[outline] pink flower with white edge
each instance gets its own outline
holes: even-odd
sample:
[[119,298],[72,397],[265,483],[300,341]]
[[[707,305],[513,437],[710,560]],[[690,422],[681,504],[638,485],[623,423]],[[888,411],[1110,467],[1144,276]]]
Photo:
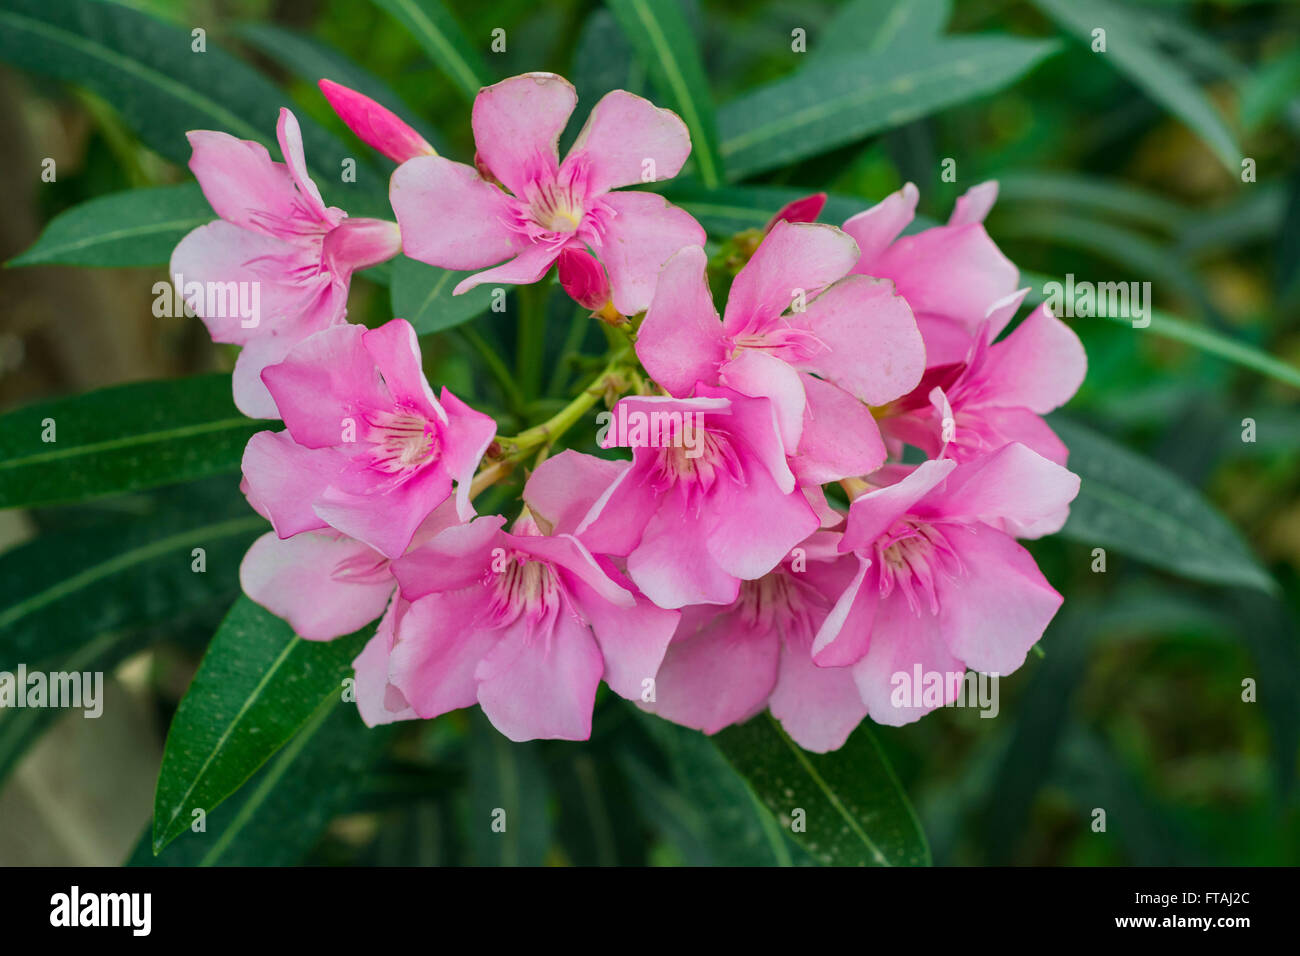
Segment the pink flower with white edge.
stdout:
[[1057,464],[1066,465],[1069,451],[1041,417],[1064,404],[1075,394],[1086,373],[1086,354],[1076,334],[1042,305],[1000,341],[992,342],[1006,322],[996,314],[981,327],[964,362],[929,368],[917,389],[885,408],[878,424],[888,439],[917,447],[931,457],[950,457],[964,463],[1017,441]]
[[481,89],[471,115],[477,150],[475,167],[437,157],[416,157],[398,168],[391,179],[390,199],[402,229],[404,252],[412,258],[450,270],[475,270],[496,266],[465,279],[453,291],[458,294],[483,283],[528,284],[540,280],[565,248],[590,249],[608,273],[614,307],[625,316],[647,309],[658,273],[669,256],[683,246],[704,244],[705,232],[691,216],[653,193],[611,190],[630,185],[669,179],[677,174],[691,151],[688,129],[676,115],[624,90],[611,91],[598,102],[563,162],[559,162],[557,141],[576,105],[576,92],[568,81],[550,73],[529,73]]
[[958,200],[948,224],[900,238],[899,234],[913,219],[919,193],[911,182],[873,207],[847,220],[842,228],[857,241],[862,253],[852,272],[890,280],[912,308],[925,342],[928,366],[960,362],[966,357],[970,341],[982,321],[1016,293],[1020,272],[995,245],[985,230],[982,222],[997,198],[997,182],[989,181],[971,188]]
[[838,749],[867,713],[849,668],[819,667],[812,660],[813,640],[838,598],[853,579],[857,564],[852,556],[838,553],[839,534],[821,530],[799,545],[787,559],[763,577],[741,583],[738,599],[727,607],[701,605],[683,608],[682,619],[655,680],[655,702],[642,704],[643,709],[680,724],[712,734],[731,724],[743,722],[767,707],[800,746],[815,753]]
[[[897,482],[862,493],[852,503],[839,548],[858,557],[857,572],[814,639],[813,660],[820,666],[849,667],[873,721],[897,726],[917,719],[933,707],[892,700],[897,674],[962,674],[967,670],[1003,675],[1016,671],[1063,601],[1040,572],[1031,555],[1000,527],[1007,521],[1031,524],[1063,511],[1079,490],[1079,477],[1019,444],[1011,444],[980,460],[961,465],[950,459],[931,460],[916,467]],[[956,686],[945,679],[943,705],[953,700]]]
[[619,695],[636,700],[657,670],[680,615],[657,607],[630,589],[612,563],[592,555],[572,534],[543,535],[534,521],[525,515],[506,533],[501,516],[485,516],[446,530],[392,564],[402,594],[389,632],[382,628],[356,661],[359,708],[369,725],[406,716],[429,718],[478,703],[494,726],[513,741],[543,738],[578,740],[590,737],[593,700],[601,678]]
[[193,152],[189,165],[219,220],[192,230],[175,248],[169,268],[187,305],[202,318],[214,341],[243,346],[232,377],[235,403],[249,417],[276,418],[275,407],[260,378],[261,369],[282,359],[297,342],[324,328],[344,321],[351,273],[390,259],[401,250],[397,223],[365,218],[349,218],[340,209],[326,206],[307,172],[299,123],[290,111],[282,108],[276,134],[286,163],[274,162],[263,145],[214,131],[191,131],[188,136]]
[[328,79],[320,79],[317,85],[333,109],[354,134],[369,146],[398,163],[420,156],[437,155],[436,151],[422,136],[389,110],[363,94]]
[[771,399],[786,450],[793,455],[800,478],[815,484],[870,472],[885,460],[885,450],[872,416],[863,403],[882,405],[910,391],[919,382],[925,366],[924,347],[910,308],[888,283],[848,273],[858,259],[858,247],[847,234],[829,224],[777,222],[733,283],[721,322],[714,308],[706,276],[706,255],[700,247],[689,247],[676,254],[663,269],[651,306],[638,332],[636,351],[649,375],[676,397],[690,394],[696,383],[720,384],[752,397]]
[[470,408],[444,388],[437,398],[424,377],[416,333],[406,320],[395,319],[372,331],[356,325],[333,326],[300,342],[281,363],[264,369],[263,377],[287,428],[282,432],[260,432],[250,439],[243,460],[247,496],[256,509],[268,517],[280,538],[331,528],[362,542],[390,559],[406,552],[418,527],[450,496],[455,481],[457,514],[465,521],[474,514],[467,495],[475,469],[496,431],[493,419]]
[[632,397],[622,399],[612,411],[612,422],[642,422],[642,437],[622,435],[622,428],[605,438],[604,446],[633,445],[632,461],[585,465],[586,456],[557,457],[540,465],[525,490],[525,500],[536,505],[538,514],[553,522],[560,513],[571,521],[575,499],[588,500],[579,489],[599,477],[613,475],[575,529],[575,534],[595,553],[626,557],[627,574],[643,593],[661,607],[676,608],[696,603],[729,604],[737,598],[741,581],[763,576],[819,525],[818,517],[795,484],[768,400],[747,397],[729,389],[700,386],[692,398]]

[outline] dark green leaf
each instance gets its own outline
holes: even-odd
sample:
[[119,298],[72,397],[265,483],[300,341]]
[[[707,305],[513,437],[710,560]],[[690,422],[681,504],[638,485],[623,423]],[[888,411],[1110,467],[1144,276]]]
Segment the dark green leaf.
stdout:
[[866,723],[859,726],[841,749],[827,754],[807,753],[791,740],[775,719],[765,712],[744,724],[725,729],[712,739],[786,829],[790,828],[798,810],[804,811],[805,832],[792,832],[793,839],[821,863],[837,865],[929,865],[930,853],[923,831],[890,766]]
[[351,673],[351,662],[363,647],[369,629],[331,642],[311,642],[295,636],[288,624],[248,599],[241,596],[219,628],[173,720],[167,738],[155,800],[153,848],[156,853],[190,827],[195,808],[208,813],[234,792],[329,700],[342,698],[342,680]]
[[894,46],[912,48],[929,44],[943,32],[951,12],[951,0],[850,0],[841,6],[834,16],[816,36],[810,51],[817,57],[880,52]]
[[404,25],[437,66],[447,75],[466,98],[472,101],[482,87],[492,83],[491,74],[482,58],[447,8],[438,0],[374,0],[375,3]]
[[265,425],[240,415],[230,396],[230,375],[217,374],[172,380],[129,384],[27,406],[0,416],[0,509],[80,500],[159,486],[238,469],[248,438]]
[[57,264],[103,267],[166,266],[178,242],[190,231],[217,218],[196,182],[181,185],[143,188],[97,197],[61,213],[52,220],[32,247],[9,262],[10,266]]
[[394,316],[408,319],[420,335],[441,331],[457,326],[485,312],[491,303],[494,286],[481,285],[459,296],[453,296],[452,291],[458,283],[472,273],[447,271],[401,256],[394,261],[391,273],[390,289]]
[[494,728],[477,708],[470,713],[471,729],[469,744],[469,796],[468,843],[475,865],[536,866],[543,864],[550,843],[551,825],[548,813],[549,786],[543,767],[540,742],[513,743]]

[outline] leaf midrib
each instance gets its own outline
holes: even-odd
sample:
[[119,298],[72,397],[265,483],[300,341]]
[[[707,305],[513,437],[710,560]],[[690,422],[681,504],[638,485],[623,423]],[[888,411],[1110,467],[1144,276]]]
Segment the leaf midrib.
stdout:
[[0,472],[34,464],[125,448],[147,445],[226,429],[245,428],[254,423],[248,418],[240,417],[219,420],[159,431],[138,433],[120,438],[37,453],[19,458],[10,458],[0,463]]

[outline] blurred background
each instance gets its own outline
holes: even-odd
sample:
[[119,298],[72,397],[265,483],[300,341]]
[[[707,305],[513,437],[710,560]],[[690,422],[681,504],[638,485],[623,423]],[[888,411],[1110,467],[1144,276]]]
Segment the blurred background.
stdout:
[[[1280,595],[1180,579],[1112,551],[1105,574],[1094,573],[1087,543],[1056,538],[1034,544],[1039,564],[1067,601],[1036,657],[1002,683],[999,719],[953,708],[878,735],[921,819],[937,864],[1300,864],[1300,646],[1296,627],[1300,553],[1300,419],[1296,389],[1178,342],[1086,317],[1072,322],[1089,352],[1089,377],[1066,413],[1186,479],[1234,523],[1279,584]],[[942,222],[961,191],[989,177],[1002,184],[987,230],[1017,266],[1041,275],[1152,282],[1157,307],[1300,365],[1300,7],[1290,3],[1164,2],[1130,7],[1151,43],[1197,84],[1227,119],[1257,178],[1245,183],[1198,134],[1031,1],[958,0],[946,31],[1060,38],[1061,50],[1005,89],[747,181],[877,200],[911,180],[921,189],[921,213]],[[508,745],[475,714],[457,713],[416,730],[404,728],[361,786],[330,796],[318,826],[287,850],[247,858],[254,862],[499,862],[463,823],[466,795],[485,774],[510,774],[521,801],[545,806],[552,828],[516,848],[514,862],[589,863],[762,862],[744,854],[750,822],[723,797],[691,790],[692,762],[711,759],[682,738],[666,761],[653,733],[619,700],[602,698],[591,743]],[[166,727],[213,629],[239,588],[232,574],[177,616],[151,622],[102,661],[113,672],[103,719],[58,718],[39,739],[0,718],[0,864],[115,864],[130,856],[148,819]],[[111,384],[231,368],[233,354],[210,343],[200,322],[154,318],[150,308],[162,268],[90,269],[42,266],[0,270],[0,410]],[[441,136],[440,149],[461,161],[472,156],[467,105],[398,22],[370,2],[155,1],[130,4],[232,51],[289,91],[294,109],[343,135],[346,131],[292,60],[327,47],[364,66]],[[0,261],[22,254],[61,210],[121,189],[189,181],[189,172],[141,144],[110,103],[71,85],[0,65],[0,181],[6,183]],[[584,101],[612,86],[656,93],[600,3],[502,0],[448,3],[471,38],[507,30],[507,51],[491,56],[494,75],[549,69],[574,79]],[[707,0],[687,4],[716,104],[791,71],[791,31],[806,29],[811,49],[841,4]],[[236,514],[243,505],[229,477],[79,506],[0,513],[0,551],[42,535],[97,533],[123,541],[137,525],[201,506]],[[445,336],[428,353],[430,375],[494,409],[471,347]],[[349,305],[353,319],[373,324],[391,316],[386,289],[359,277]],[[1107,832],[1090,829],[1094,807],[1108,809]],[[43,158],[57,161],[57,181],[40,181]],[[957,160],[958,182],[942,181],[943,159]],[[1241,699],[1246,678],[1259,682],[1256,702]],[[1241,440],[1244,418],[1256,421],[1256,441]],[[485,317],[484,336],[509,335]]]

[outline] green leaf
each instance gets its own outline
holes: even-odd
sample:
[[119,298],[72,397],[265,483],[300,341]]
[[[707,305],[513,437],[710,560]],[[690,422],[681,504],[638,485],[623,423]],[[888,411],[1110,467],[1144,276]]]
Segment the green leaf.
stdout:
[[931,855],[922,829],[886,758],[865,722],[854,731],[841,749],[824,755],[804,752],[766,711],[744,724],[725,729],[712,739],[779,820],[791,821],[796,808],[805,811],[806,830],[791,837],[821,863],[836,865],[929,865]]
[[1234,176],[1240,173],[1241,151],[1222,116],[1180,65],[1147,40],[1148,32],[1142,21],[1123,8],[1106,0],[1034,0],[1035,5],[1062,27],[1088,45],[1093,44],[1093,30],[1105,29],[1106,52],[1093,54],[1122,73],[1157,102],[1176,115],[1201,137]]
[[[112,104],[146,144],[177,163],[185,164],[191,156],[186,131],[210,128],[260,142],[274,150],[279,107],[287,97],[258,72],[208,42],[206,52],[193,53],[191,33],[123,5],[89,0],[7,0],[0,12],[0,59],[39,75],[50,76],[90,89]],[[300,115],[306,157],[313,176],[323,188],[339,181],[340,163],[345,154],[341,143],[316,123]]]
[[481,88],[491,84],[491,75],[485,63],[452,15],[439,0],[373,0],[376,4],[405,26],[420,45],[468,100],[472,101]]
[[351,662],[363,647],[368,629],[330,642],[311,642],[294,635],[289,625],[247,598],[241,596],[218,629],[194,679],[179,706],[168,733],[156,794],[152,843],[155,854],[191,825],[193,809],[209,813],[241,785],[270,757],[299,731],[328,699],[341,697],[343,679],[351,673]]
[[543,863],[550,844],[551,825],[548,813],[549,783],[543,768],[540,741],[511,742],[493,727],[477,707],[470,715],[471,727],[469,742],[469,802],[468,841],[475,865],[516,866],[538,866]]
[[419,336],[452,328],[484,313],[492,302],[493,285],[481,285],[459,296],[453,296],[452,291],[458,283],[472,273],[443,270],[400,255],[392,264],[390,291],[394,316],[409,320]]
[[[723,238],[748,229],[763,228],[775,213],[788,203],[809,195],[810,189],[759,185],[727,186],[712,190],[689,180],[675,180],[664,191],[664,196],[693,215],[709,233]],[[842,195],[829,194],[819,221],[839,224],[872,205],[871,201]]]
[[135,866],[284,866],[301,864],[332,819],[349,807],[354,796],[365,786],[366,778],[392,736],[393,727],[366,728],[353,704],[341,702],[336,694],[323,701],[293,738],[248,781],[238,794],[207,815],[205,832],[186,831],[155,858],[148,831],[144,834],[126,864]]
[[1254,132],[1288,109],[1295,116],[1300,113],[1297,102],[1300,97],[1300,49],[1294,49],[1263,64],[1256,72],[1242,81],[1240,92],[1240,114],[1242,127],[1249,132]]
[[1196,489],[1156,464],[1078,424],[1053,415],[1048,421],[1070,451],[1068,467],[1082,478],[1081,490],[1071,507],[1069,519],[1061,534],[1092,547],[1112,548],[1184,577],[1224,585],[1241,585],[1276,593],[1277,585],[1257,561],[1237,531]]
[[362,94],[379,103],[397,115],[418,132],[440,152],[444,151],[442,140],[435,129],[421,118],[387,83],[337,50],[318,41],[310,36],[267,23],[244,23],[235,28],[236,35],[267,56],[282,64],[315,88],[320,79],[330,79]]
[[729,178],[737,179],[789,164],[915,120],[1007,86],[1059,48],[1057,43],[996,36],[946,38],[933,44],[815,61],[797,73],[744,94],[720,109],[721,152]]
[[701,181],[710,188],[719,185],[723,178],[723,164],[718,143],[717,123],[698,45],[678,0],[608,0],[609,6],[657,86],[670,97],[671,104],[686,124],[691,134],[692,156]]
[[102,267],[166,266],[175,247],[188,232],[217,218],[196,182],[181,185],[140,188],[94,198],[57,215],[46,227],[34,245],[7,264],[13,266],[57,264]]
[[229,375],[215,374],[181,379],[121,385],[76,396],[33,404],[0,416],[0,509],[73,501],[143,489],[238,469],[247,439],[266,424],[246,419],[232,404]]
[[851,0],[843,4],[826,26],[818,32],[810,52],[817,57],[864,53],[878,53],[894,46],[912,48],[928,44],[942,33],[951,13],[951,0]]
[[1022,171],[998,175],[998,209],[1009,203],[1024,203],[1031,208],[1040,208],[1044,205],[1076,206],[1115,219],[1129,222],[1163,232],[1176,233],[1200,220],[1201,213],[1159,195],[1123,182],[1070,172]]
[[[1136,332],[1146,332],[1190,345],[1200,350],[1261,373],[1296,388],[1300,388],[1300,369],[1244,343],[1170,315],[1154,308],[1149,308],[1150,324]],[[1058,281],[1036,273],[1021,271],[1021,283],[1032,288],[1025,301],[1032,306],[1046,299],[1045,286]],[[1098,317],[1131,327],[1132,318],[1124,315],[1099,314]]]

